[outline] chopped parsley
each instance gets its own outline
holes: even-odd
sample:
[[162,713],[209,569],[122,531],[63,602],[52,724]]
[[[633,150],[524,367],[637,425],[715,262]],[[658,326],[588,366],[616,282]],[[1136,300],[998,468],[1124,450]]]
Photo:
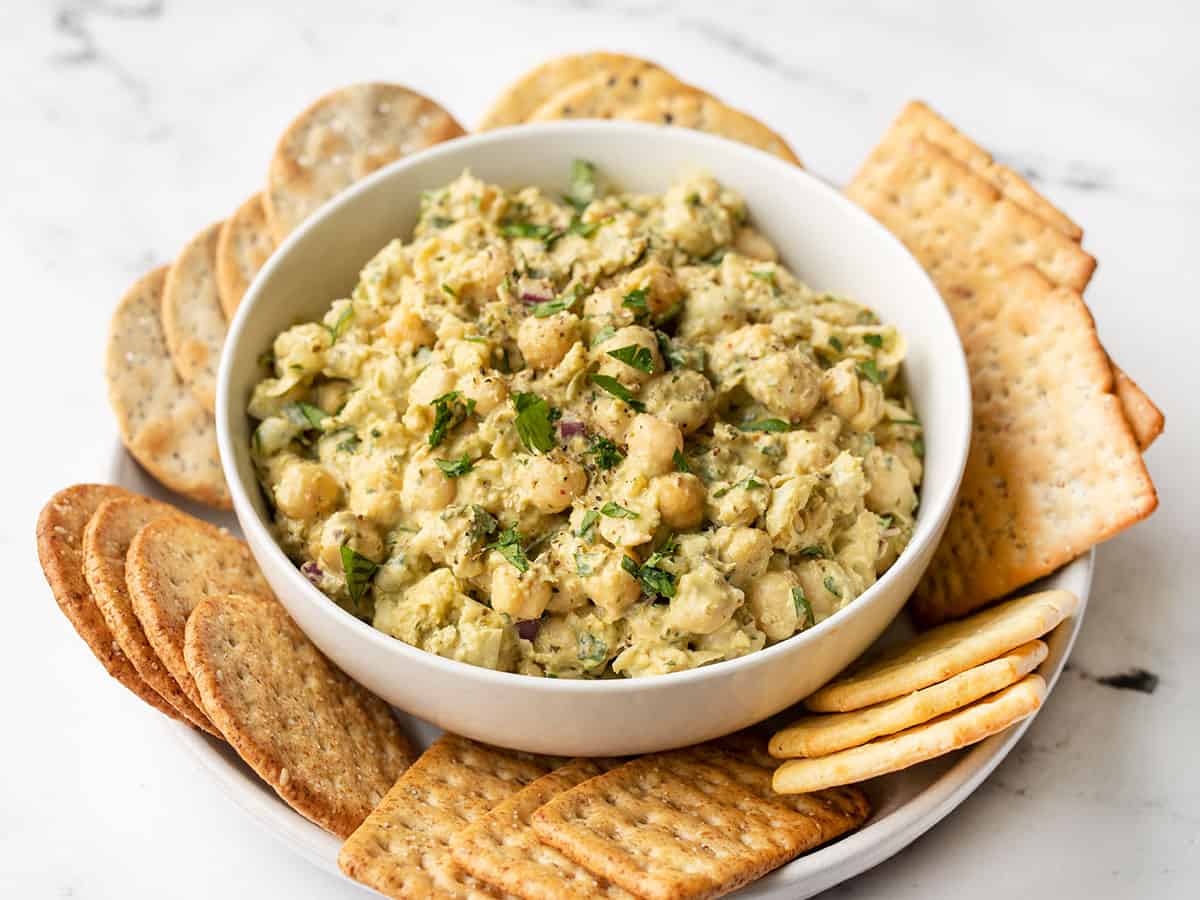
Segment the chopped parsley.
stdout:
[[282,412],[291,422],[308,430],[321,430],[323,421],[328,418],[328,414],[318,406],[302,401],[286,404]]
[[874,360],[866,360],[858,363],[857,368],[860,374],[874,384],[879,385],[883,383],[885,376],[878,368]]
[[438,467],[447,478],[452,479],[458,478],[472,471],[473,467],[473,462],[465,451],[462,456],[456,460],[452,460],[436,459],[435,461]]
[[653,373],[654,367],[652,351],[647,347],[635,344],[631,344],[608,352],[608,355],[629,366],[648,374]]
[[608,651],[607,643],[603,639],[584,631],[579,637],[577,644],[577,659],[584,662],[597,663],[602,663],[607,659]]
[[488,510],[474,503],[471,507],[472,519],[472,524],[468,533],[472,541],[476,542],[485,540],[496,532],[499,528],[498,520]]
[[920,427],[920,422],[914,418],[909,418],[907,419],[895,419],[889,420],[887,424],[906,426],[915,426]]
[[624,455],[614,442],[604,436],[596,436],[585,453],[592,456],[597,467],[602,470],[607,470],[616,466],[624,459]]
[[922,438],[918,437],[911,442],[911,446],[914,453],[918,458],[923,458],[925,454],[925,446]]
[[442,443],[448,432],[459,425],[474,412],[475,402],[472,398],[463,403],[459,391],[451,391],[435,399],[432,404],[435,410],[434,422],[428,438],[429,447],[435,447]]
[[639,320],[648,316],[649,312],[647,297],[648,292],[646,288],[636,288],[624,295],[622,306],[634,310],[635,318]]
[[517,414],[515,424],[522,443],[529,452],[548,452],[556,446],[552,424],[551,411],[548,402],[534,393],[520,392],[513,395],[513,404]]
[[577,213],[582,213],[590,203],[594,201],[597,195],[596,172],[594,164],[585,160],[577,159],[572,162],[567,193],[564,197],[565,201],[575,209]]
[[746,422],[739,425],[738,430],[745,432],[759,432],[778,433],[791,431],[792,427],[789,422],[776,418],[768,418],[761,420]]
[[584,291],[583,286],[577,283],[571,289],[555,299],[538,303],[533,308],[533,314],[535,318],[545,318],[560,312],[571,309],[578,300]]
[[662,549],[651,554],[644,565],[639,566],[632,557],[623,556],[621,563],[623,569],[639,581],[644,593],[652,597],[661,597],[672,600],[676,593],[676,580],[673,574],[660,567],[660,563],[674,553],[675,545],[669,540]]
[[802,628],[807,628],[815,625],[815,616],[811,605],[801,587],[797,586],[791,588],[791,594],[797,617],[800,621]]
[[596,347],[609,339],[616,333],[616,329],[610,324],[603,327],[595,336],[592,342],[592,347]]
[[655,330],[660,353],[668,369],[688,368],[688,359],[675,345],[668,334],[660,330]]
[[336,343],[347,327],[354,314],[353,306],[349,302],[332,327],[328,326],[324,326],[331,336],[331,346]]
[[829,346],[839,353],[844,350],[844,346],[839,338],[831,335],[828,340]]
[[594,510],[587,510],[584,515],[579,529],[576,536],[587,540],[599,517],[599,513]]
[[890,528],[894,521],[894,516],[890,514],[887,514],[879,516],[880,523],[880,527],[882,530],[886,530]]
[[811,545],[805,547],[798,551],[798,555],[803,558],[828,558],[829,555],[826,550],[818,545]]
[[351,433],[349,436],[337,444],[336,450],[342,452],[355,453],[361,444],[361,440],[356,433]]
[[340,547],[340,555],[348,592],[351,600],[357,605],[368,589],[371,580],[379,568],[378,564],[355,550],[346,543]]
[[741,481],[726,486],[713,493],[714,499],[718,499],[726,495],[736,488],[741,488],[747,490],[757,489],[765,487],[764,483],[751,476]]
[[502,222],[500,228],[502,234],[508,237],[525,238],[545,240],[555,231],[551,225],[542,225],[526,222]]
[[690,473],[691,469],[686,456],[681,450],[676,449],[673,453],[673,462],[676,470],[682,473]]
[[827,575],[824,579],[823,582],[824,587],[827,592],[836,597],[841,598],[842,596],[842,592],[832,577]]
[[863,337],[864,342],[877,349],[882,348],[883,344],[883,339],[881,335],[871,333],[873,334],[865,334]]
[[430,223],[432,227],[439,229],[443,229],[455,223],[454,220],[447,217],[434,215],[429,219]]
[[457,298],[457,294],[455,290],[449,285],[445,283],[441,283],[440,287],[442,291],[452,298]]
[[645,403],[634,398],[631,392],[614,377],[597,374],[591,374],[590,381],[611,395],[622,401],[637,412],[645,412]]
[[581,551],[576,551],[574,555],[574,559],[576,567],[576,575],[580,577],[587,577],[592,575],[594,571],[592,561],[590,557]]
[[605,516],[612,518],[635,519],[640,517],[638,513],[634,511],[621,506],[611,501],[607,501],[601,508],[600,513]]
[[521,535],[513,526],[502,531],[496,541],[487,547],[498,552],[519,571],[523,573],[529,570],[529,562],[521,545]]
[[590,238],[604,224],[612,220],[608,219],[601,222],[584,222],[578,219],[574,219],[570,224],[566,230],[566,234],[571,235],[577,235],[586,238]]
[[720,247],[711,252],[708,256],[701,258],[700,262],[711,265],[720,265],[730,248]]

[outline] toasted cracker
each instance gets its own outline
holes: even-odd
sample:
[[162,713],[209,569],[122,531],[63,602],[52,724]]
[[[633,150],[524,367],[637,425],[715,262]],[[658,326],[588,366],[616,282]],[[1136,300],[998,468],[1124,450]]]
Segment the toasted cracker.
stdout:
[[264,202],[270,229],[276,242],[282,242],[300,223],[343,189],[379,168],[398,159],[465,133],[453,116],[435,102],[399,84],[361,83],[336,90],[318,99],[290,124],[278,142],[270,164]]
[[115,485],[79,484],[60,491],[50,498],[39,515],[36,531],[37,549],[43,572],[60,609],[106,671],[139,698],[169,717],[179,718],[173,708],[141,677],[112,634],[83,574],[83,534],[88,522],[99,507],[108,500],[133,496]]
[[563,88],[603,71],[619,75],[633,74],[650,70],[664,71],[657,65],[647,60],[627,55],[605,52],[590,52],[554,58],[532,69],[506,88],[497,98],[480,123],[479,131],[518,124],[527,121],[531,114]]
[[771,789],[771,771],[717,744],[642,757],[558,795],[531,816],[537,837],[596,874],[648,900],[677,900],[715,897],[734,890],[799,855],[860,825],[869,816],[869,803],[860,791],[848,789],[788,798],[776,796]]
[[817,757],[862,745],[880,736],[896,733],[962,707],[1013,684],[1034,670],[1047,657],[1048,649],[1044,642],[1035,640],[1013,650],[999,658],[968,669],[943,681],[900,697],[854,711],[805,717],[774,735],[769,744],[770,755],[778,758]]
[[1075,612],[1079,604],[1078,597],[1066,591],[1052,590],[1012,599],[964,619],[939,626],[864,660],[847,674],[826,685],[805,700],[805,705],[815,712],[843,712],[862,709],[928,687],[974,667],[990,661],[1046,634]]
[[773,779],[774,789],[782,794],[804,793],[854,783],[909,767],[970,745],[1002,730],[1036,712],[1044,699],[1046,688],[1044,680],[1038,674],[1030,674],[1017,683],[967,706],[928,722],[863,745],[818,758],[789,760],[779,767]]
[[552,769],[555,763],[545,758],[493,748],[452,734],[444,734],[404,773],[373,812],[344,844],[337,860],[344,874],[392,898],[437,897],[473,898],[502,896],[464,871],[454,862],[449,844],[454,834],[487,814],[491,809]]
[[203,708],[202,698],[187,668],[184,653],[186,622],[193,610],[205,597],[235,594],[273,598],[271,592],[245,542],[199,519],[180,513],[157,519],[145,525],[131,541],[126,560],[126,580],[133,608],[151,646],[167,670],[194,705]]
[[153,650],[134,611],[126,580],[126,558],[130,544],[142,527],[158,519],[179,514],[173,507],[146,497],[127,494],[102,503],[91,518],[83,534],[83,571],[97,604],[117,642],[142,678],[187,721],[218,737],[220,733],[199,707],[188,698]]
[[631,900],[634,896],[618,886],[598,877],[539,840],[530,820],[535,811],[556,796],[620,764],[614,760],[576,759],[543,776],[500,804],[483,818],[454,835],[450,842],[454,859],[465,871],[504,892],[530,900],[587,900],[598,897]]
[[758,148],[798,165],[799,160],[784,140],[776,133],[754,118],[728,106],[708,94],[681,83],[662,70],[645,70],[623,74],[603,71],[570,85],[556,93],[530,115],[529,122],[569,119],[603,118],[650,122],[694,129],[721,136]]
[[114,411],[123,443],[142,466],[167,487],[200,502],[226,510],[232,507],[217,448],[215,422],[177,375],[163,335],[161,307],[166,268],[161,268],[142,277],[129,289],[119,303],[112,320],[106,354],[106,374],[110,404]]
[[274,600],[233,595],[205,597],[186,621],[185,660],[207,711],[239,756],[297,812],[340,837],[348,837],[377,805],[413,759],[412,749],[387,705],[331,664]]
[[1112,364],[1115,392],[1121,404],[1123,412],[1131,428],[1139,447],[1144,452],[1164,430],[1165,418],[1161,411],[1141,388],[1121,369],[1116,364]]
[[223,224],[217,242],[216,259],[217,286],[220,303],[226,318],[232,320],[243,296],[256,275],[274,250],[275,243],[268,226],[262,194],[256,193],[241,205]]
[[162,308],[163,330],[172,359],[181,378],[188,384],[203,407],[211,414],[215,409],[217,371],[228,324],[218,295],[216,268],[217,243],[223,223],[216,223],[204,229],[186,244],[168,271],[163,293]]

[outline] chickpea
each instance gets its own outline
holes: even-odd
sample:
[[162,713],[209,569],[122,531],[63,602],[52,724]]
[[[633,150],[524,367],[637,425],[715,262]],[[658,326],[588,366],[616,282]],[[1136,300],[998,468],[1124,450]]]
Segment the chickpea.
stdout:
[[624,292],[618,289],[611,288],[595,291],[584,300],[584,317],[590,319],[609,319],[628,322],[633,319],[633,311],[628,308],[624,307]]
[[702,562],[679,578],[676,595],[671,601],[667,617],[669,624],[683,631],[699,634],[710,634],[726,623],[743,600],[743,592],[729,584],[721,573],[708,562]]
[[628,607],[640,597],[641,589],[640,583],[621,566],[622,552],[609,553],[605,562],[593,575],[583,579],[584,589],[588,597],[602,612],[606,620],[613,621],[620,617]]
[[319,557],[321,565],[328,571],[342,571],[341,547],[347,546],[369,559],[378,562],[384,558],[384,545],[377,528],[363,517],[348,511],[340,511],[331,516],[321,528]]
[[574,499],[586,490],[588,480],[586,472],[580,464],[556,454],[552,457],[533,457],[522,473],[522,484],[525,495],[530,503],[541,512],[549,514],[558,513],[569,507]]
[[418,347],[431,347],[437,339],[435,333],[416,312],[405,307],[401,306],[396,308],[384,325],[383,330],[387,339],[398,347],[406,348],[410,351]]
[[768,354],[748,368],[744,383],[746,389],[754,399],[768,408],[772,412],[788,419],[802,419],[814,410],[821,398],[820,383],[821,369],[798,350],[792,349]]
[[745,256],[764,261],[777,262],[779,257],[775,247],[760,232],[748,226],[743,226],[736,231],[733,242],[735,251]]
[[538,619],[542,614],[551,598],[551,585],[539,574],[532,570],[521,573],[506,561],[497,566],[493,572],[491,583],[491,597],[492,607],[495,611],[506,614],[517,620]]
[[513,267],[512,258],[507,247],[500,245],[490,245],[469,261],[460,274],[462,280],[458,288],[459,299],[470,302],[482,303],[495,297],[498,288]]
[[625,278],[623,284],[625,293],[637,289],[645,289],[647,308],[652,316],[656,318],[665,314],[680,301],[682,294],[680,287],[672,271],[658,261],[651,261],[630,272]]
[[608,395],[597,391],[590,405],[590,414],[591,424],[600,429],[608,438],[617,443],[623,443],[630,426],[636,415],[627,404]]
[[439,363],[433,363],[425,368],[417,377],[409,388],[408,399],[410,408],[415,405],[430,405],[437,398],[454,389],[455,385],[455,377],[446,367]]
[[864,458],[863,467],[868,486],[865,497],[866,508],[880,515],[888,514],[910,516],[916,503],[916,496],[908,469],[899,458],[879,447],[873,447]]
[[715,404],[715,391],[703,373],[692,370],[677,370],[656,376],[647,383],[639,395],[653,415],[676,425],[686,435],[695,431],[705,424],[712,415]]
[[329,333],[324,326],[318,323],[305,323],[289,329],[279,334],[273,345],[273,351],[276,361],[276,370],[286,375],[306,375],[318,372],[324,367],[325,352],[330,345]]
[[463,392],[466,397],[475,401],[475,411],[482,416],[486,416],[508,399],[508,390],[502,378],[478,374],[468,378],[462,388]]
[[[595,349],[594,355],[600,364],[598,373],[614,377],[630,387],[637,386],[652,378],[655,371],[662,371],[663,366],[656,336],[651,330],[640,326],[629,326],[619,330]],[[630,346],[646,349],[650,356],[650,372],[645,372],[610,355],[609,352]]]
[[771,641],[780,641],[794,634],[799,627],[805,624],[801,621],[791,589],[800,587],[800,580],[792,571],[785,570],[769,572],[753,580],[747,589],[746,596],[747,604],[758,626]]
[[445,476],[440,470],[431,456],[423,451],[408,462],[404,472],[402,488],[402,503],[408,510],[442,510],[454,501],[457,488],[456,481]]
[[329,414],[336,414],[344,405],[350,393],[350,383],[343,380],[333,380],[321,384],[316,387],[316,405]]
[[704,518],[706,491],[699,478],[691,474],[675,472],[654,478],[658,505],[663,521],[673,529],[680,530],[694,528],[700,525]]
[[854,360],[844,360],[822,374],[821,391],[832,410],[843,419],[852,430],[859,432],[869,431],[883,418],[884,398],[881,387],[857,377]]
[[340,487],[332,475],[316,463],[298,459],[292,461],[284,467],[274,491],[276,506],[288,516],[297,519],[314,519],[331,511],[337,504],[341,491]]
[[761,529],[741,526],[726,526],[718,529],[712,540],[721,561],[732,565],[733,569],[728,577],[732,584],[746,591],[751,581],[764,573],[770,561],[773,547],[770,535]]
[[681,317],[678,332],[680,338],[687,340],[702,338],[711,338],[729,329],[739,328],[746,321],[746,312],[729,291],[721,285],[714,284],[695,288],[690,292]]
[[649,475],[662,474],[672,471],[674,465],[674,454],[683,450],[683,438],[680,430],[676,425],[645,413],[635,416],[625,437],[628,447],[628,459],[631,466]]
[[816,621],[821,622],[853,599],[848,578],[845,571],[837,562],[830,560],[807,560],[799,564],[794,571],[807,600],[813,610]]
[[518,329],[517,342],[522,355],[530,366],[537,369],[548,369],[556,366],[579,339],[580,320],[575,314],[565,311],[545,318],[530,316],[523,321]]

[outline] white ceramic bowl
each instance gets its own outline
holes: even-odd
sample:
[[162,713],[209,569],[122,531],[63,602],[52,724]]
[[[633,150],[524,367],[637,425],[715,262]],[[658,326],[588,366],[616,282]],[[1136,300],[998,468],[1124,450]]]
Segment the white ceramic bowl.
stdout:
[[[605,121],[524,126],[452,141],[395,163],[346,191],[301,227],[275,252],[244,298],[227,338],[219,375],[216,413],[220,451],[239,523],[269,583],[303,630],[342,669],[395,706],[452,731],[502,746],[561,755],[618,755],[655,751],[699,742],[756,723],[807,696],[861,654],[895,617],[926,567],[944,527],[965,465],[970,429],[970,393],[965,361],[950,317],[924,271],[888,232],[836,191],[805,172],[757,150],[689,130]],[[248,452],[251,430],[245,407],[260,372],[256,361],[282,329],[323,314],[332,300],[349,294],[364,263],[394,237],[410,238],[422,190],[443,186],[467,168],[484,179],[509,187],[533,184],[562,192],[573,158],[591,159],[608,180],[629,191],[663,192],[680,172],[701,167],[745,196],[754,224],[774,242],[789,268],[813,287],[854,297],[897,326],[908,339],[907,379],[925,431],[925,473],[917,525],[912,541],[891,569],[867,593],[813,629],[746,657],[688,671],[640,679],[585,681],[535,678],[475,667],[418,650],[352,617],[312,586],[277,546],[271,534]]]

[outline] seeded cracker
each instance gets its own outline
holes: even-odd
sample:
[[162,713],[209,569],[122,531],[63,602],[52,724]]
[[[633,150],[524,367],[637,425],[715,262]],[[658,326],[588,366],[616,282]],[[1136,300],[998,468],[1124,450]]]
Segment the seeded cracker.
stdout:
[[465,133],[457,121],[437,103],[403,86],[379,83],[362,83],[336,90],[320,98],[294,120],[281,137],[270,163],[264,201],[268,221],[275,241],[281,243],[296,226],[346,187],[390,162]]
[[485,817],[454,835],[450,842],[455,861],[469,873],[503,891],[530,900],[588,900],[592,898],[611,898],[615,900],[632,900],[633,895],[578,865],[538,839],[530,821],[533,813],[555,796],[620,764],[617,760],[576,759],[538,779],[498,806]]
[[1041,641],[1032,641],[999,658],[968,669],[943,681],[905,695],[854,711],[804,717],[773,736],[769,746],[771,755],[779,758],[818,757],[861,745],[881,736],[896,733],[962,707],[1015,683],[1035,669],[1047,656],[1048,646]]
[[491,898],[504,896],[460,869],[451,856],[450,841],[455,833],[486,815],[497,805],[554,768],[554,760],[493,748],[452,734],[442,735],[399,779],[380,804],[346,842],[339,855],[339,866],[346,875],[392,898]]
[[715,897],[733,891],[799,855],[844,834],[864,822],[871,808],[861,791],[846,789],[795,797],[780,797],[771,792],[771,770],[717,745],[709,745],[642,757],[556,796],[531,817],[539,838],[590,870],[647,900],[678,900]]
[[161,304],[166,268],[147,274],[130,287],[113,314],[106,354],[106,374],[110,403],[116,417],[122,441],[139,463],[165,486],[202,503],[224,509],[232,508],[218,453],[214,420],[178,377],[168,351],[162,329]]
[[232,320],[243,296],[254,278],[272,253],[275,245],[267,221],[261,193],[256,193],[239,207],[224,223],[219,234],[216,253],[217,286],[221,306],[227,320]]
[[221,735],[200,708],[188,698],[152,648],[134,611],[126,580],[126,558],[130,544],[142,527],[158,519],[179,514],[173,507],[146,497],[127,494],[104,502],[90,519],[83,536],[83,570],[96,602],[117,642],[142,678],[186,720],[215,736]]
[[289,806],[322,827],[345,839],[360,825],[411,762],[413,755],[388,706],[328,662],[275,601],[237,596],[213,596],[199,602],[186,627],[185,657],[206,709],[242,759],[273,787]]
[[44,574],[59,608],[108,673],[146,703],[172,718],[179,718],[176,712],[138,673],[113,636],[84,577],[83,570],[83,533],[87,523],[97,509],[107,500],[132,496],[126,491],[112,485],[80,484],[59,491],[47,503],[39,515],[36,532],[38,555]]
[[1031,674],[1012,686],[960,709],[897,734],[887,736],[861,746],[818,758],[789,760],[781,765],[773,779],[774,789],[782,794],[803,793],[854,783],[909,767],[970,745],[1002,730],[1036,712],[1045,697],[1045,681],[1038,674]]
[[809,710],[820,712],[842,712],[860,709],[928,687],[966,670],[994,659],[1049,632],[1078,609],[1078,597],[1068,592],[1055,589],[1010,600],[961,620],[939,626],[864,660],[845,675],[826,685],[804,701]]
[[172,358],[182,379],[187,382],[203,407],[210,413],[214,413],[217,370],[227,327],[217,290],[216,259],[217,243],[222,223],[216,223],[203,230],[185,245],[168,272],[163,292],[163,329]]
[[131,542],[126,562],[126,579],[134,610],[149,642],[168,671],[193,703],[202,708],[202,699],[184,661],[185,623],[193,610],[204,597],[234,594],[273,597],[245,542],[205,522],[180,513],[173,516],[159,518],[143,527]]

